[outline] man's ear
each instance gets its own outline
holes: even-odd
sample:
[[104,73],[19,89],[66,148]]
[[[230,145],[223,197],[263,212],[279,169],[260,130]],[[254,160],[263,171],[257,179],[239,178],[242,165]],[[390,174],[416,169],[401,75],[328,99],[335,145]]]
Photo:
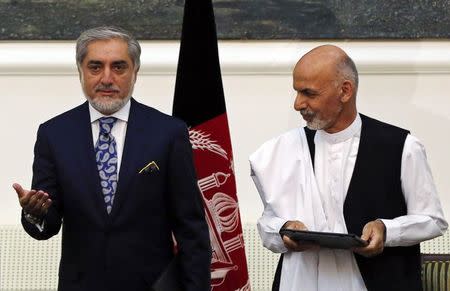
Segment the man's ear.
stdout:
[[341,103],[345,103],[349,102],[354,94],[354,84],[349,80],[344,80],[344,81],[341,86],[342,94],[340,98]]

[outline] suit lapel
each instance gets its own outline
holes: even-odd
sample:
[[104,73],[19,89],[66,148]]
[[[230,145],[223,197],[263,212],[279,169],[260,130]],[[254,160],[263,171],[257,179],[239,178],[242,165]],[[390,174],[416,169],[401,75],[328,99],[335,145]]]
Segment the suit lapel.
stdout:
[[119,179],[111,214],[113,218],[119,210],[124,201],[128,195],[129,186],[137,171],[136,166],[139,162],[139,153],[143,146],[143,136],[144,128],[143,115],[138,103],[133,99],[131,99],[131,103],[123,151],[119,175]]

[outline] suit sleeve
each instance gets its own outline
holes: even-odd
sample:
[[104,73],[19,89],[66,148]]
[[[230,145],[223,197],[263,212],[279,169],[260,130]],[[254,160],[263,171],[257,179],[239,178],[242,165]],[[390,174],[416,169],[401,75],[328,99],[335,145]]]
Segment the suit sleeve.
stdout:
[[59,190],[55,165],[45,128],[42,124],[38,131],[34,151],[33,174],[31,189],[42,190],[48,193],[53,202],[44,218],[43,228],[42,231],[37,228],[36,225],[32,224],[25,220],[23,210],[21,222],[24,228],[27,233],[34,238],[40,240],[44,240],[53,236],[59,232],[61,226],[62,214],[62,206],[59,201],[57,195]]
[[169,176],[169,184],[170,206],[172,211],[173,230],[178,246],[178,253],[181,270],[181,279],[184,286],[184,290],[191,291],[195,291],[210,290],[210,278],[211,248],[208,227],[205,219],[205,215],[198,185],[193,161],[191,145],[189,141],[188,132],[185,126],[179,128],[173,142],[170,152],[169,162],[170,166]]

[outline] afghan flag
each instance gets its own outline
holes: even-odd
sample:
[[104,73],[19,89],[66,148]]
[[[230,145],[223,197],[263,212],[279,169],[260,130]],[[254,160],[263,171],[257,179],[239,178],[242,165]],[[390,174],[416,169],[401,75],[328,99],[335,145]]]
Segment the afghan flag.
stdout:
[[192,146],[199,187],[203,198],[206,219],[209,227],[212,250],[211,274],[213,291],[237,290],[242,291],[250,290],[242,230],[237,199],[233,157],[224,97],[218,53],[218,47],[212,0],[185,0],[185,6],[181,42],[173,107],[173,115],[185,121],[189,128],[190,139]]

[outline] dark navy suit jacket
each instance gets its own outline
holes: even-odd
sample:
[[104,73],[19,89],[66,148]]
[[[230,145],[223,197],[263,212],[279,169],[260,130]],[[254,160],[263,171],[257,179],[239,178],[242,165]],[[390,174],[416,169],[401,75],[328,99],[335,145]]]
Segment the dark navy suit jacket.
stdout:
[[[46,122],[39,127],[35,146],[32,188],[49,192],[53,203],[44,219],[44,232],[40,231],[22,217],[23,228],[35,239],[47,239],[58,233],[62,224],[62,250],[59,274],[59,290],[65,291],[78,290],[131,290],[135,291],[148,290],[174,256],[172,230],[177,240],[181,279],[185,290],[210,290],[210,268],[211,252],[208,231],[192,158],[192,151],[185,123],[131,99],[130,111],[122,158],[118,185],[111,214],[107,214],[101,191],[99,176],[96,165],[89,111],[87,102]],[[139,173],[151,160],[159,167]]]

